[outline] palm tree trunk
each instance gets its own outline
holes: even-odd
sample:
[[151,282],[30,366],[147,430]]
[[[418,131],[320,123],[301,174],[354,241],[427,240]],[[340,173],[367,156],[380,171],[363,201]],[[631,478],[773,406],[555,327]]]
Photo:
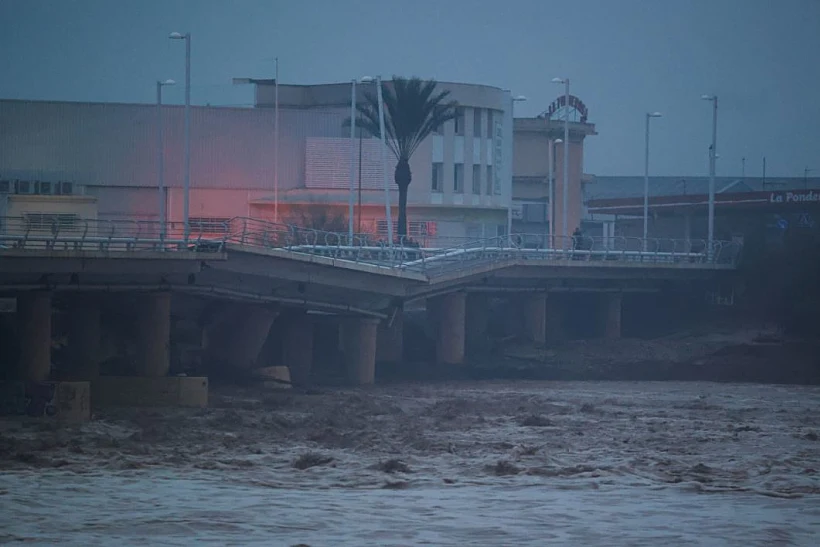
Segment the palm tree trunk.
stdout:
[[412,179],[412,175],[408,160],[402,157],[397,163],[394,174],[394,180],[398,187],[399,191],[399,214],[398,219],[397,234],[403,238],[407,237],[407,203],[408,189]]
[[400,236],[407,236],[407,198],[409,185],[399,185],[399,208],[397,234]]

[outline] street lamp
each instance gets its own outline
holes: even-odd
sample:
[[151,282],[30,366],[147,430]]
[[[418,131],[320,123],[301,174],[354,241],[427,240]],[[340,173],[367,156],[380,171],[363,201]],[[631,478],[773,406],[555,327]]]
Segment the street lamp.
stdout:
[[562,203],[562,239],[565,245],[568,234],[568,221],[567,217],[568,211],[568,191],[569,187],[568,174],[569,152],[569,114],[570,92],[570,80],[567,78],[553,78],[552,83],[565,84],[565,103],[564,107],[565,111],[563,147],[563,180]]
[[[350,140],[351,146],[350,163],[349,186],[349,214],[348,227],[349,245],[353,245],[354,229],[354,218],[355,170],[355,155],[356,157],[355,144],[356,119],[357,115],[356,107],[357,97],[357,82],[370,83],[373,79],[367,75],[358,79],[351,80],[351,121]],[[359,175],[361,178],[361,129],[360,132],[360,143],[359,154],[360,164]],[[359,216],[361,216],[361,203],[359,203]],[[361,189],[361,180],[359,180],[359,186]]]
[[715,176],[717,152],[716,146],[717,130],[717,121],[718,99],[717,95],[702,95],[701,99],[713,102],[712,140],[710,150],[710,158],[709,166],[710,174],[708,204],[708,241],[707,258],[711,261],[713,255],[714,239],[714,218],[715,196]]
[[387,231],[389,245],[393,246],[393,230],[390,198],[389,185],[389,179],[387,169],[386,150],[387,148],[385,130],[385,117],[381,75],[375,77],[377,89],[378,112],[381,141],[381,160],[383,173],[386,217]]
[[548,228],[547,239],[550,249],[553,249],[554,229],[555,229],[554,222],[554,148],[556,144],[564,143],[563,139],[558,139],[549,139],[548,162]]
[[[274,205],[274,222],[279,223],[279,199],[278,195],[279,187],[279,99],[279,65],[278,56],[273,59],[275,63],[274,82],[274,165],[273,175]],[[261,83],[266,83],[269,81],[251,78],[233,78],[233,85],[246,84],[253,84],[258,85]]]
[[190,68],[191,46],[191,33],[185,33],[173,32],[169,34],[169,38],[173,40],[185,40],[185,100],[184,123],[184,172],[183,205],[184,237],[186,244],[190,235],[189,212],[190,176]]
[[163,242],[166,236],[166,202],[164,178],[164,131],[162,119],[162,88],[166,86],[171,86],[176,84],[175,80],[168,79],[168,80],[156,82],[156,103],[157,125],[157,143],[158,165],[158,187],[159,203],[160,241]]
[[646,113],[645,138],[645,161],[644,184],[643,220],[643,251],[647,252],[648,224],[649,189],[649,160],[650,118],[658,118],[663,115],[659,112],[654,112],[650,113]]
[[[512,181],[510,181],[510,192],[507,215],[507,238],[510,246],[512,246],[512,208],[513,202]],[[518,95],[512,98],[511,114],[510,118],[514,127],[514,104],[517,102],[525,102],[528,98],[523,95]],[[498,169],[498,166],[494,166],[495,169]]]
[[811,172],[815,171],[815,169],[806,167],[805,169],[804,167],[804,190],[808,188],[808,174]]

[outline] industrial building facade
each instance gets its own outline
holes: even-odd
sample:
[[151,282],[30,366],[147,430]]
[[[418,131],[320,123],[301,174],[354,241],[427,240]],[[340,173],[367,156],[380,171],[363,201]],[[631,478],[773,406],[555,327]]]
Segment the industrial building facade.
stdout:
[[[354,157],[355,224],[357,231],[385,235],[384,180],[380,141],[360,132],[352,141],[346,121],[350,111],[351,84],[279,86],[278,140],[272,98],[273,82],[256,82],[256,108],[191,107],[191,168],[190,219],[192,230],[220,231],[228,218],[247,217],[273,220],[276,209],[282,222],[314,224],[314,228],[347,229],[351,152]],[[24,217],[41,227],[56,221],[65,226],[79,219],[158,221],[161,200],[165,201],[169,221],[183,220],[183,107],[162,106],[162,120],[165,193],[159,194],[158,110],[156,105],[2,100],[0,106],[0,217]],[[423,142],[410,161],[413,178],[408,197],[409,234],[426,246],[456,245],[467,240],[505,235],[511,225],[513,232],[548,233],[547,153],[552,139],[562,133],[563,123],[553,117],[513,119],[513,98],[508,91],[481,85],[438,83],[458,104],[458,115]],[[583,139],[595,129],[585,121],[573,121],[570,142],[570,231],[580,223]],[[396,160],[387,152],[387,176],[394,219],[399,194],[392,178]],[[561,145],[556,146],[553,168],[560,182],[563,167]],[[369,86],[360,84],[358,95],[361,101]],[[556,183],[556,200],[561,200],[561,184]],[[279,166],[275,165],[277,139]]]

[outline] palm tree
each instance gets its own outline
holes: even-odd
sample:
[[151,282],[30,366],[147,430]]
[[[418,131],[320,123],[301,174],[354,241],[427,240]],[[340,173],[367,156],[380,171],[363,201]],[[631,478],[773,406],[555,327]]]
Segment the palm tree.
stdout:
[[[447,101],[450,91],[436,91],[437,84],[436,80],[423,80],[417,77],[406,78],[394,76],[392,81],[382,82],[382,91],[384,104],[385,142],[397,160],[394,176],[394,180],[399,190],[399,213],[397,233],[400,237],[407,235],[407,196],[412,177],[409,161],[420,144],[435,130],[446,122],[456,117],[456,101]],[[365,91],[365,102],[357,104],[357,124],[375,137],[381,137],[378,111],[378,99],[376,94]]]

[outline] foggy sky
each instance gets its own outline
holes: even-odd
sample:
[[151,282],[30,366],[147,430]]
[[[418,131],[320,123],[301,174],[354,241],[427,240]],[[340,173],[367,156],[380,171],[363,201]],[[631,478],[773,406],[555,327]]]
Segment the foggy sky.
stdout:
[[600,135],[587,139],[585,172],[600,175],[639,175],[643,173],[645,111],[663,111],[664,117],[652,121],[652,173],[658,175],[705,175],[711,133],[711,104],[699,99],[705,92],[719,95],[718,175],[739,175],[744,155],[747,175],[760,175],[762,156],[767,156],[769,176],[802,176],[804,167],[814,168],[813,177],[820,173],[820,0],[108,0],[0,0],[0,98],[124,102],[153,102],[156,79],[174,78],[180,84],[164,93],[170,103],[183,101],[184,44],[166,39],[169,31],[192,32],[192,98],[197,104],[251,105],[251,88],[231,86],[232,77],[272,77],[275,56],[280,57],[282,83],[317,83],[343,81],[362,75],[414,75],[441,80],[495,85],[529,97],[526,103],[517,103],[515,115],[537,115],[562,91],[549,81],[555,76],[570,77],[573,93],[585,101]]

